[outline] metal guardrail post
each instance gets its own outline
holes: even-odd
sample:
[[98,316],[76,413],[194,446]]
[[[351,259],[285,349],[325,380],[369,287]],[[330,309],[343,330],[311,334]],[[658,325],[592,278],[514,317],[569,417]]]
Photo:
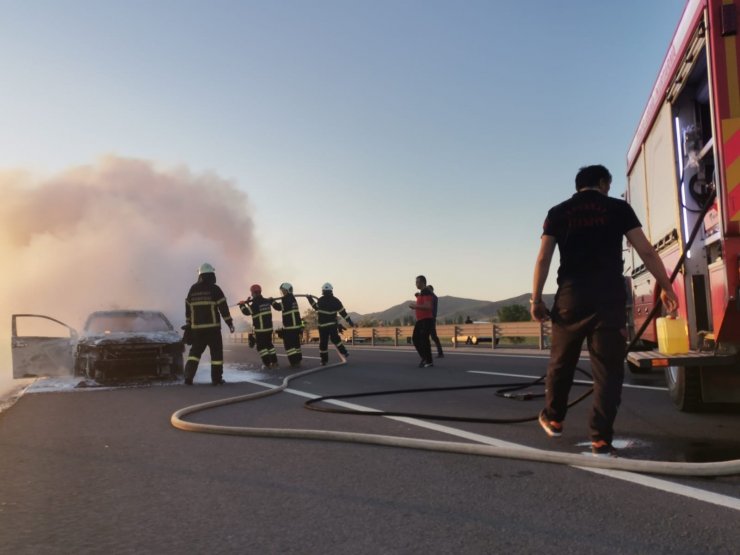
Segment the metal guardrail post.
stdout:
[[457,347],[458,342],[457,337],[458,339],[458,334],[461,330],[458,326],[454,326],[453,331],[453,348],[456,349]]
[[539,325],[539,349],[544,351],[545,339],[544,326],[544,322],[540,322]]
[[493,322],[492,325],[491,344],[491,350],[496,349],[496,326]]
[[400,328],[395,328],[395,346],[398,347],[399,345]]
[[371,346],[375,346],[376,334],[377,332],[375,328],[371,328]]

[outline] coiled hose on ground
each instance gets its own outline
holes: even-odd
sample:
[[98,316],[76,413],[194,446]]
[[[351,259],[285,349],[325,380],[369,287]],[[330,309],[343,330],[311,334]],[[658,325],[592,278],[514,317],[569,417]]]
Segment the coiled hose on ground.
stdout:
[[482,456],[523,460],[654,474],[681,476],[723,476],[740,474],[740,460],[698,463],[641,460],[621,458],[603,458],[523,447],[505,447],[445,441],[437,441],[395,436],[324,430],[307,429],[263,428],[204,424],[185,421],[184,417],[209,409],[262,398],[276,394],[286,389],[292,380],[321,371],[346,365],[346,360],[341,356],[341,362],[296,373],[285,377],[279,386],[254,393],[217,400],[185,407],[172,414],[171,423],[175,428],[185,431],[251,437],[322,440],[366,444]]

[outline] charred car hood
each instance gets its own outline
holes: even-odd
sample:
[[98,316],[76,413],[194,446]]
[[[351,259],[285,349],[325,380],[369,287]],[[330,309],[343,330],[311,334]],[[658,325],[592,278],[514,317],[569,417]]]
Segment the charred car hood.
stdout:
[[80,345],[99,346],[129,344],[151,343],[156,344],[169,344],[179,342],[181,338],[179,334],[175,331],[168,331],[164,332],[146,332],[124,333],[115,333],[95,335],[86,335],[81,337],[78,342]]

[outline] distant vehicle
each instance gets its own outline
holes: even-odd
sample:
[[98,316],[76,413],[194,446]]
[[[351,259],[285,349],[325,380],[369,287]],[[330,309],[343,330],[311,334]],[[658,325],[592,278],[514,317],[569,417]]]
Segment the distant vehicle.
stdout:
[[[471,323],[459,326],[459,333],[451,338],[452,344],[478,345],[479,343],[492,342],[493,338],[491,335],[492,329],[492,323],[487,321],[474,321]],[[499,342],[497,337],[496,345]]]
[[[162,312],[143,310],[115,310],[94,312],[88,316],[82,334],[60,321],[45,315],[22,314],[12,315],[12,336],[13,378],[72,375],[83,376],[100,381],[133,377],[175,377],[183,374],[183,355],[184,347],[180,335]],[[43,327],[45,332],[24,333],[21,328]]]

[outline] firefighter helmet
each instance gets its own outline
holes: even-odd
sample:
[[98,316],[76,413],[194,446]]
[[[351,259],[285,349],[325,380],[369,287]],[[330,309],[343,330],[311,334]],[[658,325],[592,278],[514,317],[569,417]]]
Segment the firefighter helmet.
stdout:
[[198,276],[206,273],[215,273],[215,268],[209,263],[204,263],[199,266],[198,272]]
[[290,283],[286,282],[284,282],[280,285],[279,289],[282,291],[285,291],[289,293],[293,293],[293,287]]
[[253,295],[257,295],[261,294],[262,290],[260,285],[258,284],[253,284],[250,288],[250,293]]
[[331,283],[328,282],[322,285],[322,291],[329,291],[329,292],[333,291],[333,287]]

